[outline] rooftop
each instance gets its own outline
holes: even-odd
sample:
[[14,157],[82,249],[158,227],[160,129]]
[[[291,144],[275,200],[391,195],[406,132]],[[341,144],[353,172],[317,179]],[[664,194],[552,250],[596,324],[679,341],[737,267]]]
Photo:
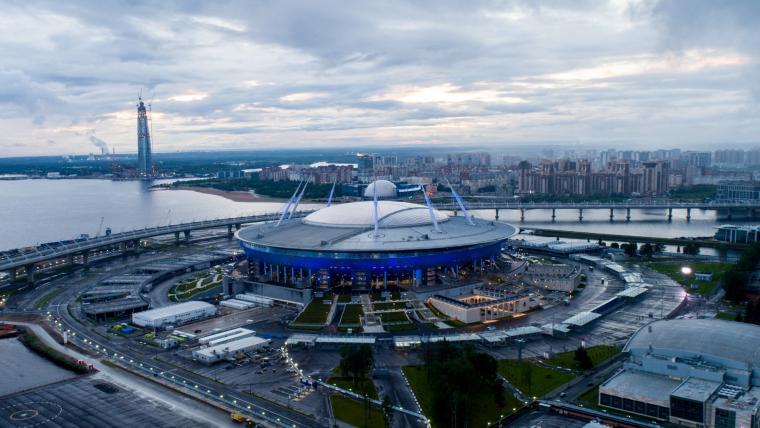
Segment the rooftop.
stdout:
[[[634,370],[624,370],[610,378],[601,385],[601,390],[612,395],[625,396],[643,401],[654,401],[662,403],[669,403],[670,394],[683,382],[673,379],[666,376],[651,374]],[[644,398],[649,400],[640,400]]]
[[675,353],[687,353],[744,363],[752,367],[760,367],[760,326],[746,323],[716,319],[692,319],[688,320],[660,320],[643,327],[630,338],[624,349],[625,353],[637,349],[647,352],[650,346],[656,351]]
[[[344,252],[399,251],[439,250],[495,243],[504,240],[517,233],[516,228],[506,223],[475,219],[475,225],[470,224],[462,217],[449,217],[439,225],[442,232],[437,232],[431,223],[427,207],[397,210],[380,222],[381,228],[376,237],[372,226],[358,224],[354,226],[321,224],[295,219],[286,220],[278,228],[272,223],[255,225],[244,228],[237,232],[237,237],[245,244],[285,249]],[[356,204],[368,204],[371,208],[372,202],[359,202],[340,206],[345,207]],[[381,201],[390,204],[402,204],[394,201]],[[310,214],[315,215],[332,207]]]
[[199,301],[189,301],[191,302],[180,303],[133,314],[141,317],[150,318],[159,318],[181,313],[199,310],[210,309],[215,309],[213,304]]
[[[362,201],[335,205],[321,209],[306,216],[303,220],[305,224],[341,227],[374,226],[374,201]],[[385,228],[392,227],[403,227],[433,224],[427,206],[412,203],[395,201],[378,201],[378,221],[380,226]],[[449,216],[434,209],[433,212],[438,222],[448,221]]]
[[673,396],[685,399],[701,402],[706,402],[718,389],[721,385],[721,383],[701,379],[689,378],[670,394]]

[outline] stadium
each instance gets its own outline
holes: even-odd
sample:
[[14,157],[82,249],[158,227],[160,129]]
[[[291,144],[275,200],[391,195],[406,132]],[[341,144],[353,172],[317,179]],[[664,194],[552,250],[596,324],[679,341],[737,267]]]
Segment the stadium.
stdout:
[[492,267],[506,240],[517,232],[516,228],[504,223],[468,217],[462,204],[463,217],[452,216],[425,205],[389,200],[379,200],[376,196],[374,201],[362,201],[328,206],[301,218],[288,218],[288,207],[279,221],[251,226],[241,229],[236,234],[248,258],[250,276],[258,281],[301,288],[314,287],[323,289],[342,286],[358,290],[393,287],[420,287],[438,285],[442,277],[459,278],[469,273]]

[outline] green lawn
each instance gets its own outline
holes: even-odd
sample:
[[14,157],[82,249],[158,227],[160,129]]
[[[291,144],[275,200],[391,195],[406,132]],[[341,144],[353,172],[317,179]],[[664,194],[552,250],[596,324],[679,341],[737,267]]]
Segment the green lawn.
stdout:
[[344,312],[342,316],[340,324],[343,325],[356,325],[360,324],[360,318],[363,314],[362,305],[356,304],[349,304],[345,305]]
[[342,396],[338,394],[332,394],[330,398],[333,412],[336,418],[346,423],[356,427],[381,428],[385,428],[384,416],[381,409],[371,404],[367,407],[364,402]]
[[[680,263],[658,264],[654,263],[650,264],[649,267],[668,276],[681,284],[686,288],[688,292],[706,296],[712,294],[720,285],[724,273],[734,265],[730,263],[692,263],[688,261],[684,261]],[[711,281],[697,281],[693,275],[684,275],[680,270],[685,266],[691,267],[694,273],[714,273]],[[692,290],[692,286],[697,287]]]
[[[607,345],[599,345],[595,346],[589,347],[586,350],[594,366],[596,366],[621,352],[619,347]],[[577,362],[574,358],[575,350],[556,354],[550,359],[545,362],[550,365],[580,370]]]
[[[332,306],[332,296],[326,296],[322,298],[315,298],[309,303],[301,314],[295,319],[294,324],[318,324],[322,325],[326,323],[329,312]],[[325,300],[331,303],[329,304],[324,304]]]
[[[502,408],[498,408],[494,402],[489,400],[484,400],[480,401],[481,406],[475,411],[471,413],[471,418],[468,422],[468,426],[479,427],[485,427],[488,423],[492,423],[515,412],[525,404],[510,395],[505,389],[504,393],[505,399],[505,404]],[[414,393],[422,408],[423,413],[427,415],[431,414],[431,394],[428,387],[427,374],[424,368],[420,366],[404,366],[402,369]]]
[[737,316],[737,312],[725,311],[721,311],[716,314],[715,318],[733,321],[735,321]]
[[578,397],[579,401],[580,401],[587,405],[598,406],[598,400],[599,386],[594,386],[586,391]]
[[383,313],[379,315],[383,323],[406,322],[410,321],[409,320],[405,312],[391,312],[387,313]]
[[525,360],[499,360],[499,374],[506,378],[510,383],[521,391],[526,395],[531,396],[540,397],[548,393],[562,385],[574,379],[575,375],[559,370],[547,368]]
[[37,309],[41,309],[50,299],[64,291],[64,288],[56,288],[43,296],[35,302],[35,308]]
[[397,332],[410,331],[417,330],[417,328],[412,322],[406,322],[408,323],[395,324],[383,325],[384,330],[388,332]]
[[367,378],[359,380],[355,386],[351,378],[336,376],[328,378],[327,382],[331,384],[363,395],[365,394],[373,399],[377,399],[378,397],[376,389],[372,380]]

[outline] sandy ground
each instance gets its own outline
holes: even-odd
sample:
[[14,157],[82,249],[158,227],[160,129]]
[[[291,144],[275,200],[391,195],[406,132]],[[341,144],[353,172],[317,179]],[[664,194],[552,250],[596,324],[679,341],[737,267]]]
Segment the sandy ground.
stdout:
[[[286,203],[288,199],[264,196],[255,194],[255,192],[241,191],[227,191],[211,188],[200,187],[178,186],[179,187],[168,189],[156,189],[159,190],[186,190],[223,197],[236,202],[277,202]],[[324,200],[303,199],[301,203],[324,203]]]
[[223,197],[236,202],[286,202],[287,200],[283,199],[257,195],[253,192],[241,191],[225,191],[211,188],[183,186],[179,186],[170,190],[186,190]]

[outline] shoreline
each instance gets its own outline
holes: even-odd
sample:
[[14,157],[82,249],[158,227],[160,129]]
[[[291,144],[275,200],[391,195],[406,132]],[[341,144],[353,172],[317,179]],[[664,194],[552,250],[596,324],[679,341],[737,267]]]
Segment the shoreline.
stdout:
[[160,189],[163,190],[184,190],[223,197],[234,202],[287,202],[287,199],[276,198],[265,196],[260,196],[248,191],[226,191],[212,188],[204,187],[180,186],[168,189]]
[[[255,192],[247,191],[227,191],[205,187],[179,186],[172,188],[160,188],[154,190],[184,190],[222,197],[235,202],[243,202],[248,203],[259,202],[282,203],[287,203],[289,199],[257,195]],[[311,199],[303,199],[302,203],[315,203],[313,204],[324,203],[322,201]]]

